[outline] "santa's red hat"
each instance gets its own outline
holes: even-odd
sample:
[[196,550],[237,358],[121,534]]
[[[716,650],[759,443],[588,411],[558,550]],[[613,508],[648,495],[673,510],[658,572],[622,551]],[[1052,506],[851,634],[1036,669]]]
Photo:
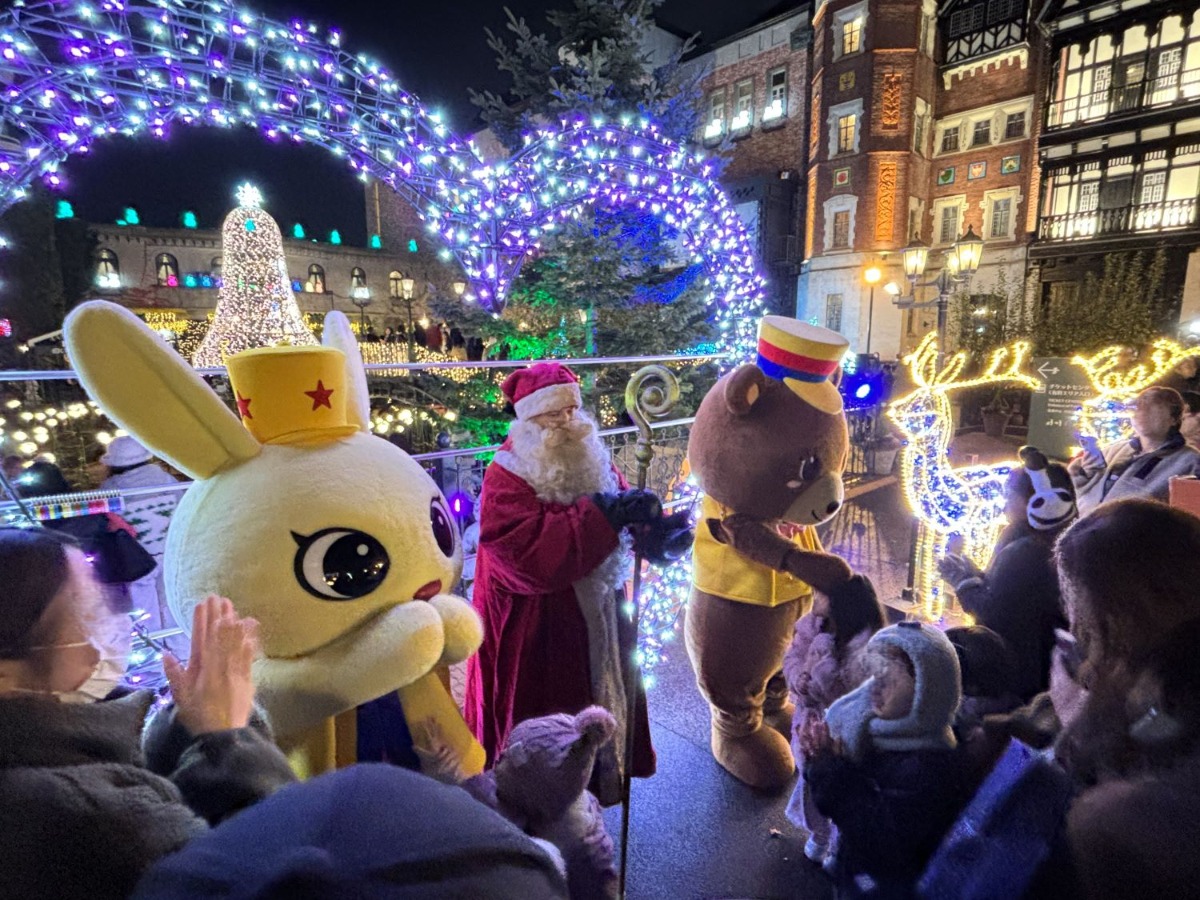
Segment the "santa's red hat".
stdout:
[[518,418],[525,420],[537,415],[572,405],[582,406],[578,379],[570,369],[560,363],[544,362],[514,372],[506,378],[502,385],[502,391],[505,397],[513,406]]

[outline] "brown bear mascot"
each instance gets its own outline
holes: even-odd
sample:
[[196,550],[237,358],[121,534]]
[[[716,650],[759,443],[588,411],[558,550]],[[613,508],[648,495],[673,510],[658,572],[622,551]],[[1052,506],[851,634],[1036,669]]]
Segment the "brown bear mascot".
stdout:
[[789,781],[795,769],[788,739],[793,711],[780,667],[796,621],[810,606],[814,587],[835,601],[843,590],[874,590],[840,558],[823,552],[814,527],[832,517],[843,503],[842,474],[850,447],[842,400],[833,379],[848,345],[840,334],[788,318],[768,315],[759,326],[758,363],[743,365],[722,377],[701,403],[690,437],[687,456],[704,496],[694,547],[693,587],[686,617],[686,644],[700,690],[711,706],[711,746],[715,759],[739,780],[755,788],[777,789]]

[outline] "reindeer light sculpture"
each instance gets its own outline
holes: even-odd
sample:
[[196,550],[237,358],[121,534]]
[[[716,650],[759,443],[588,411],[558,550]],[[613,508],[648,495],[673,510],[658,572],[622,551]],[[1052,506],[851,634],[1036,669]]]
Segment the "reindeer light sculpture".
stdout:
[[933,621],[944,616],[946,602],[936,565],[952,533],[963,536],[963,552],[984,568],[1004,524],[1004,482],[1017,461],[958,467],[951,465],[948,452],[953,427],[949,391],[987,384],[1016,383],[1033,390],[1039,381],[1019,371],[1029,352],[1029,343],[1019,342],[994,352],[980,376],[962,379],[968,358],[964,352],[955,353],[939,371],[937,333],[930,333],[906,360],[916,389],[891,404],[887,413],[905,435],[906,443],[901,456],[901,478],[906,497],[920,523],[914,579],[915,598],[923,617]]
[[1089,357],[1076,355],[1070,362],[1084,369],[1095,392],[1077,411],[1079,433],[1096,437],[1104,445],[1128,436],[1132,430],[1132,421],[1128,403],[1146,388],[1159,381],[1184,359],[1196,355],[1196,350],[1167,339],[1159,339],[1152,344],[1147,359],[1123,371],[1119,370],[1128,349],[1117,346],[1106,348]]

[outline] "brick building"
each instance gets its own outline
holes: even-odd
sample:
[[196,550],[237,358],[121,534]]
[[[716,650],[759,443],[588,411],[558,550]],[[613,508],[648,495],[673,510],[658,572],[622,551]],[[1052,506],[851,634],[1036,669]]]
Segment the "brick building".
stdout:
[[[944,251],[970,227],[985,240],[983,263],[969,290],[986,293],[1005,280],[1019,291],[1034,217],[1037,177],[1034,157],[1041,55],[1033,40],[1027,0],[950,0],[938,6],[931,0],[824,0],[814,11],[812,106],[805,261],[797,302],[797,315],[843,332],[855,350],[891,357],[912,347],[936,323],[934,309],[898,310],[881,286],[892,283],[908,295],[899,251],[916,238],[932,246],[924,280],[934,279],[944,263]],[[873,291],[862,276],[873,265],[884,275]],[[917,286],[916,300],[934,300],[937,288]]]
[[780,15],[774,15],[703,49],[689,64],[701,67],[704,102],[700,140],[708,148],[722,147],[727,161],[720,180],[751,232],[771,290],[769,302],[773,312],[792,314],[805,220],[804,174],[807,168],[807,92],[811,36],[809,4],[800,4]]
[[1077,292],[1085,272],[1101,270],[1104,255],[1115,250],[1148,250],[1163,246],[1167,253],[1165,298],[1181,307],[1180,320],[1194,323],[1200,316],[1200,221],[1197,216],[1200,181],[1200,6],[1197,0],[1159,0],[1141,4],[1111,0],[1047,0],[1037,20],[1049,40],[1050,63],[1047,67],[1047,101],[1039,144],[1042,169],[1041,206],[1031,253],[1031,273],[1044,304]]

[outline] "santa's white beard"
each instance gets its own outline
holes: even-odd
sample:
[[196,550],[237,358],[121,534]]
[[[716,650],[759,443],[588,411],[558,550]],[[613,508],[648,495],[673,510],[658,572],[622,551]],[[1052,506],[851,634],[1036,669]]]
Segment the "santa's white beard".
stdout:
[[556,428],[544,428],[530,421],[515,420],[510,428],[511,453],[521,470],[516,473],[532,487],[539,498],[546,502],[569,504],[586,495],[617,490],[617,484],[612,469],[610,452],[601,440],[596,422],[585,413],[579,411],[571,422]]

